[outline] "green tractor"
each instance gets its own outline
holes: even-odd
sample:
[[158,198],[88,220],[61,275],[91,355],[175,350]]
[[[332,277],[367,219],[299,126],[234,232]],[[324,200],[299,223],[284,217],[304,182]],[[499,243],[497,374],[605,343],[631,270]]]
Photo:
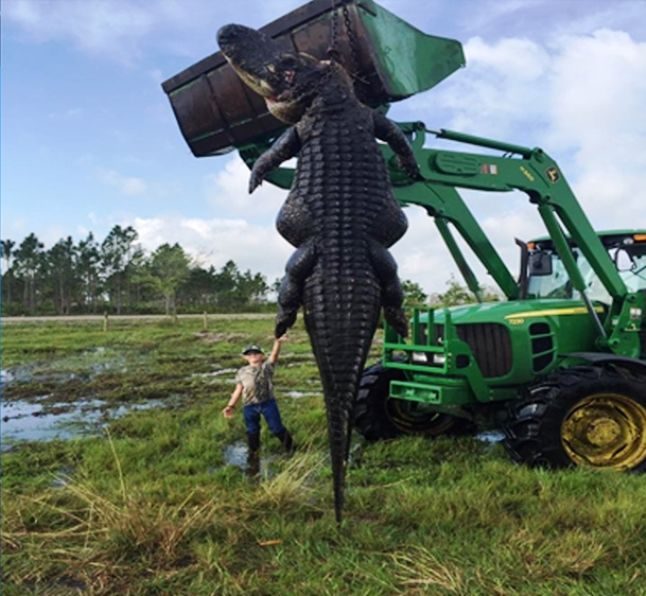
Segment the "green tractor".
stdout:
[[[624,470],[646,470],[646,230],[594,232],[556,163],[541,150],[515,146],[443,130],[437,136],[502,151],[505,157],[423,149],[423,139],[412,137],[425,182],[396,186],[395,194],[402,203],[423,206],[432,217],[473,294],[479,301],[482,291],[451,231],[455,228],[472,249],[502,291],[506,300],[440,309],[414,309],[411,338],[405,341],[386,326],[383,361],[365,370],[358,398],[354,427],[369,440],[385,439],[408,433],[435,436],[478,424],[504,427],[505,446],[516,461],[553,467],[577,465]],[[537,207],[550,236],[520,244],[520,275],[515,280],[460,197],[457,188],[497,191],[522,190]],[[408,124],[404,130],[424,131],[422,124]]]
[[[480,303],[438,310],[424,309],[414,311],[411,342],[405,342],[390,329],[385,330],[384,361],[365,370],[358,398],[355,426],[367,440],[392,438],[406,433],[437,435],[462,429],[475,419],[487,425],[503,425],[506,449],[517,462],[554,467],[578,465],[625,470],[646,470],[646,230],[599,232],[599,239],[614,261],[626,262],[616,273],[628,289],[621,297],[612,297],[577,244],[569,244],[588,291],[585,298],[577,298],[564,263],[550,237],[526,243],[525,295],[500,302]],[[586,302],[590,298],[593,315]]]
[[[358,397],[354,426],[370,441],[409,433],[434,436],[479,425],[504,425],[506,446],[515,460],[534,465],[564,466],[578,465],[625,470],[646,470],[646,230],[595,232],[555,161],[541,150],[444,130],[433,133],[438,137],[488,150],[482,154],[425,148],[426,126],[420,122],[399,124],[411,140],[424,181],[412,181],[402,172],[387,145],[383,147],[396,197],[402,204],[423,207],[433,219],[477,304],[444,309],[417,308],[412,315],[410,338],[405,341],[386,326],[382,361],[365,371]],[[430,88],[465,65],[461,43],[454,40],[424,34],[370,0],[315,0],[263,27],[265,32],[290,48],[324,59],[330,47],[350,69],[359,98],[377,109],[387,110],[389,104]],[[235,148],[250,167],[285,127],[268,113],[264,102],[244,85],[218,51],[163,83],[183,135],[195,156],[216,156]],[[521,255],[520,275],[513,277],[460,196],[458,188],[491,192],[522,191],[537,208],[549,236],[519,243]],[[456,230],[498,285],[505,301],[482,303],[482,289],[453,235]],[[290,188],[294,171],[278,167],[267,179],[282,188]]]

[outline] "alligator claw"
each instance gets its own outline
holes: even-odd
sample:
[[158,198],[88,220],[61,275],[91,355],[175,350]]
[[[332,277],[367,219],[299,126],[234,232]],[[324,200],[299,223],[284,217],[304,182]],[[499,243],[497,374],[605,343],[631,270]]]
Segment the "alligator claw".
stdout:
[[254,172],[252,172],[249,182],[248,190],[249,194],[252,194],[257,187],[260,186],[263,180],[261,176]]

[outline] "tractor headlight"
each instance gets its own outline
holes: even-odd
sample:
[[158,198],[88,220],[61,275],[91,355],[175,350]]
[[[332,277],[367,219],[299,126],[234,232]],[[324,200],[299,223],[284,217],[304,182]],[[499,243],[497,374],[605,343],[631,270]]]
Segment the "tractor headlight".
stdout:
[[421,352],[413,352],[412,355],[412,361],[416,363],[423,363],[423,364],[427,363],[427,360],[426,353]]
[[433,364],[440,365],[444,365],[446,361],[446,356],[443,354],[433,354],[432,360]]

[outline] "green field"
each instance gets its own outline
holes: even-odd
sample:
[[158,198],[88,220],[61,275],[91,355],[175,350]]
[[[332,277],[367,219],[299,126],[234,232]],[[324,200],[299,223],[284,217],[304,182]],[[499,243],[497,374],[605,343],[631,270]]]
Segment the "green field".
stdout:
[[[271,345],[272,319],[211,321],[207,332],[198,320],[117,322],[105,333],[100,322],[28,323],[3,327],[3,366],[12,376],[3,393],[4,402],[37,400],[45,409],[90,399],[107,411],[92,433],[69,440],[19,444],[2,454],[2,594],[309,594],[610,595],[646,595],[646,484],[643,476],[577,470],[556,472],[534,470],[512,464],[500,446],[469,437],[430,439],[415,437],[368,445],[355,435],[347,481],[345,521],[339,529],[334,520],[324,411],[316,367],[300,320],[285,346],[275,380],[282,413],[299,446],[291,459],[282,454],[277,441],[263,429],[263,467],[260,479],[248,477],[233,455],[243,453],[244,426],[239,412],[231,422],[219,415],[232,389],[233,369],[241,365],[240,346],[252,342]],[[109,408],[135,404],[148,407],[114,419]],[[372,359],[378,358],[380,337],[376,338]]]

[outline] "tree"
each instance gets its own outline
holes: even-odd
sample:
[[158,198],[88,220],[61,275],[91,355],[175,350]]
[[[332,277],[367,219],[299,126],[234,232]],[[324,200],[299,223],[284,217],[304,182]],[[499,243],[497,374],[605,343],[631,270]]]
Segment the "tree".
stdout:
[[215,269],[212,265],[208,270],[198,266],[192,268],[186,281],[182,286],[180,295],[183,303],[189,304],[195,307],[205,307],[216,302],[215,292],[215,278],[216,274]]
[[419,284],[410,280],[404,280],[401,285],[404,293],[404,307],[413,307],[419,305],[425,304],[428,298],[427,294],[423,290]]
[[217,304],[227,309],[239,308],[249,304],[262,302],[266,297],[269,287],[264,276],[259,273],[254,274],[249,270],[241,273],[234,261],[230,260],[223,267],[220,272],[215,275],[215,287]]
[[[461,285],[452,275],[447,282],[448,288],[446,292],[433,294],[430,301],[433,306],[443,306],[445,307],[464,304],[475,303],[476,299],[472,292],[465,286]],[[485,287],[482,291],[482,298],[483,302],[500,301],[500,294],[494,289]]]
[[69,236],[64,240],[59,240],[46,254],[46,262],[47,268],[52,285],[52,297],[55,309],[58,314],[70,314],[73,297],[77,295],[79,285],[77,275],[77,268],[76,264],[77,254],[77,249],[74,245],[72,238]]
[[227,308],[235,306],[237,299],[235,295],[235,290],[240,274],[239,270],[234,261],[229,260],[215,276],[214,282],[217,305]]
[[15,246],[15,241],[8,239],[0,240],[0,248],[2,257],[5,261],[5,266],[4,273],[2,277],[3,281],[3,291],[6,287],[5,294],[5,299],[4,303],[9,307],[11,303],[11,279],[13,275],[13,271],[11,269],[11,262],[13,255],[13,249]]
[[37,281],[38,274],[43,271],[45,265],[44,260],[43,243],[39,241],[35,234],[31,232],[22,242],[14,254],[15,260],[14,264],[16,271],[16,276],[22,280],[23,284],[23,303],[25,308],[30,314],[34,314],[36,307]]
[[86,309],[88,306],[91,312],[96,312],[97,298],[99,290],[100,274],[100,266],[101,258],[99,245],[95,240],[93,234],[90,232],[85,240],[79,241],[77,256],[77,273],[81,284],[80,291],[80,302]]
[[133,257],[137,253],[134,243],[137,238],[137,232],[133,227],[129,226],[125,228],[115,225],[101,244],[101,263],[106,284],[112,302],[116,304],[117,314],[121,313],[123,301],[123,292],[126,285],[128,266]]
[[152,255],[150,263],[150,273],[160,291],[162,292],[165,300],[165,310],[166,314],[176,313],[176,296],[177,290],[184,281],[189,277],[190,269],[190,260],[180,245],[176,243],[172,246],[166,243],[160,246]]
[[243,274],[239,276],[237,280],[235,293],[239,304],[243,305],[263,302],[266,298],[269,287],[264,276],[260,273],[252,274],[251,270],[246,270]]

